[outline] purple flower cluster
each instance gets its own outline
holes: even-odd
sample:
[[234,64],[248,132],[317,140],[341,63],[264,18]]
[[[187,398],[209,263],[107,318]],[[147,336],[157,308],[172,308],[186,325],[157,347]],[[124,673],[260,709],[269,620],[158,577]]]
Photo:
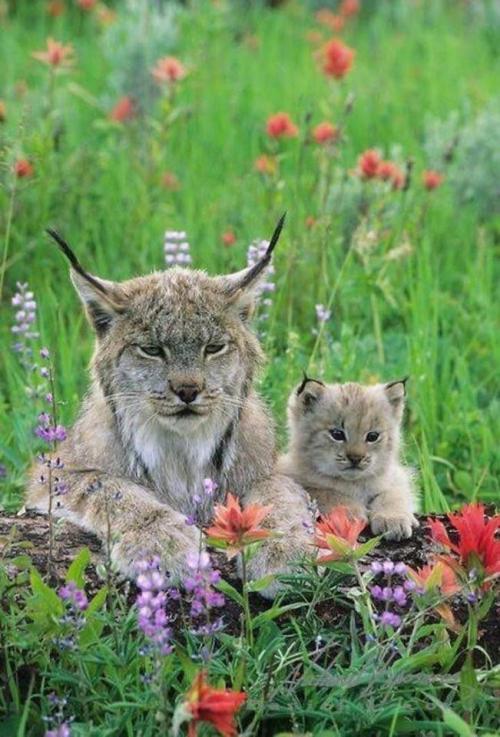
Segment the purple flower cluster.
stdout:
[[64,708],[67,703],[67,699],[58,697],[54,692],[48,695],[48,701],[56,711],[52,716],[43,717],[44,721],[53,725],[53,727],[45,732],[45,737],[71,737],[71,732],[69,720],[64,719]]
[[165,231],[164,247],[165,261],[167,267],[178,265],[183,266],[190,265],[192,261],[190,253],[190,248],[186,232],[182,231]]
[[34,433],[48,444],[51,444],[64,441],[67,436],[66,429],[60,424],[55,425],[53,418],[48,412],[42,412],[38,417],[38,424]]
[[[258,294],[263,296],[259,303],[264,307],[264,311],[260,313],[259,317],[263,320],[269,318],[269,309],[272,305],[272,301],[269,295],[275,291],[275,284],[273,278],[275,271],[271,263],[267,268],[265,278],[261,281],[257,290]],[[247,256],[247,265],[251,267],[261,260],[265,254],[269,245],[269,241],[265,240],[256,240],[248,247]]]
[[70,581],[59,589],[58,596],[64,601],[68,603],[71,607],[80,612],[86,610],[88,606],[88,600],[84,591],[78,588],[74,582]]
[[28,284],[17,282],[17,291],[11,300],[12,304],[16,309],[15,316],[15,321],[10,330],[18,339],[14,346],[15,351],[22,354],[31,353],[31,349],[28,342],[39,337],[39,333],[34,328],[34,324],[36,320],[36,312],[37,306],[33,292],[28,290]]
[[218,488],[218,484],[210,478],[203,479],[203,488],[202,493],[193,495],[192,499],[193,505],[193,510],[191,514],[186,517],[186,524],[191,526],[195,525],[201,527],[209,524],[213,517],[214,501],[216,492]]
[[76,634],[81,630],[85,623],[85,618],[81,615],[88,608],[88,600],[84,591],[78,588],[74,582],[70,581],[59,589],[58,595],[65,604],[66,608],[65,614],[59,619],[59,623],[64,627],[61,636],[57,637],[54,641],[58,648],[62,650],[74,650],[76,646]]
[[381,577],[381,584],[375,584],[370,589],[371,598],[379,604],[384,604],[384,611],[380,614],[375,614],[376,618],[382,627],[390,627],[396,630],[402,623],[402,612],[393,610],[397,608],[402,611],[408,604],[409,595],[412,590],[412,582],[407,580],[405,576],[408,567],[402,562],[385,561],[373,561],[370,567],[372,574]]
[[220,630],[223,626],[222,617],[210,622],[210,614],[212,609],[224,606],[225,602],[224,596],[213,588],[221,579],[221,573],[212,567],[209,554],[203,551],[188,555],[187,563],[191,573],[183,580],[183,585],[190,598],[191,607],[190,612],[192,618],[197,621],[204,617],[206,621],[204,624],[197,624],[193,632],[200,635],[209,635]]
[[157,556],[151,560],[140,561],[137,565],[138,575],[136,581],[137,587],[141,590],[136,601],[138,609],[138,625],[151,643],[151,647],[161,655],[169,655],[172,651],[172,630],[170,626],[171,621],[166,612],[166,606],[168,599],[179,599],[178,590],[167,587],[167,579],[160,569],[160,560]]

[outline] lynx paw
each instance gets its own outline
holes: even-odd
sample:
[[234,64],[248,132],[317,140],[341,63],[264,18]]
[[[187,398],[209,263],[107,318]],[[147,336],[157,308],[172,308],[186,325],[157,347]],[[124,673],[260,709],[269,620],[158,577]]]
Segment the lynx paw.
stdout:
[[371,530],[375,535],[384,534],[385,538],[391,540],[400,540],[410,538],[414,529],[420,525],[412,513],[387,514],[381,513],[376,513],[371,516],[370,521]]
[[128,532],[115,541],[112,547],[111,555],[112,561],[120,572],[131,578],[135,578],[137,574],[137,562],[158,556],[161,561],[162,568],[169,574],[173,581],[179,580],[188,570],[187,561],[188,555],[198,553],[200,545],[200,531],[195,527],[187,526],[183,518],[173,520],[170,516],[165,515],[145,526],[140,530]]
[[[249,563],[248,570],[250,580],[256,580],[265,576],[283,574],[291,571],[293,563],[297,562],[305,555],[311,552],[311,539],[302,532],[290,531],[284,536],[264,541],[257,552]],[[269,586],[259,592],[265,599],[274,599],[282,586],[276,577]]]

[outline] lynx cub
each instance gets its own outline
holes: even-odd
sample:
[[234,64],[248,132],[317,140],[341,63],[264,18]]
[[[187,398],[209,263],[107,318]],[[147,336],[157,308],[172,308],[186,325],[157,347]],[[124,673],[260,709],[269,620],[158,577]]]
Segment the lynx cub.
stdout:
[[413,514],[416,504],[410,470],[401,464],[399,457],[401,425],[405,400],[405,381],[398,381],[383,385],[365,386],[354,383],[326,385],[319,381],[305,378],[289,399],[288,410],[290,446],[287,454],[280,459],[279,468],[305,488],[317,503],[321,513],[326,513],[335,505],[345,505],[356,515],[368,519],[374,534],[385,533],[387,538],[398,539],[411,537],[412,531],[418,524]]
[[[58,450],[65,468],[57,474],[69,490],[54,500],[55,512],[106,539],[109,520],[111,524],[112,559],[123,573],[133,576],[138,559],[159,554],[167,570],[177,576],[187,569],[187,555],[199,549],[200,532],[186,523],[186,516],[192,514],[205,478],[210,478],[218,484],[219,501],[229,490],[238,495],[244,504],[256,503],[273,506],[266,523],[284,533],[262,546],[250,563],[251,577],[285,570],[291,561],[309,549],[309,539],[303,527],[310,517],[305,492],[291,479],[277,474],[273,422],[252,384],[264,356],[250,321],[257,287],[269,264],[283,224],[282,217],[262,259],[253,266],[233,274],[212,277],[203,272],[176,267],[119,283],[101,279],[85,271],[67,244],[53,230],[51,234],[70,261],[72,279],[97,337],[91,367],[92,383],[77,421]],[[35,466],[28,488],[27,504],[46,511],[49,504],[48,486],[40,482],[40,465]]]

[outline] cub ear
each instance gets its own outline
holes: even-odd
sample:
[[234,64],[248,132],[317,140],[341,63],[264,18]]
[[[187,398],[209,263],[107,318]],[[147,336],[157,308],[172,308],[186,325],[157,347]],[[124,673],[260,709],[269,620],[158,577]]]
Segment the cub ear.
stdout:
[[403,379],[391,382],[383,386],[384,392],[395,413],[399,417],[401,417],[403,412],[406,396],[406,383],[408,380],[408,376]]
[[254,264],[238,272],[217,278],[217,282],[227,297],[228,305],[236,309],[242,320],[246,321],[250,318],[254,310],[259,286],[262,282],[271,263],[271,258],[275,247],[278,241],[285,222],[286,212],[278,222],[275,228],[270,241],[265,245],[267,241],[263,241],[265,252],[258,256]]
[[70,274],[72,282],[81,300],[85,306],[88,318],[100,338],[107,331],[118,313],[125,311],[125,296],[120,286],[112,282],[98,278],[90,274],[82,267],[74,253],[65,240],[54,230],[48,228],[47,232],[55,241],[70,263],[71,267]]
[[325,390],[325,384],[319,380],[313,379],[304,374],[303,380],[293,393],[295,400],[305,411],[310,411],[323,394]]

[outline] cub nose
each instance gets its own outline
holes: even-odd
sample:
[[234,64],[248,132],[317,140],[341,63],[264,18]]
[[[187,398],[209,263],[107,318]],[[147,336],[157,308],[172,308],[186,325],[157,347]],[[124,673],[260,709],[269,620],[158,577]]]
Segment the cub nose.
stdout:
[[357,454],[351,453],[352,454],[347,454],[347,457],[353,466],[358,466],[363,459],[364,455]]
[[184,403],[189,404],[195,400],[198,395],[200,390],[198,386],[194,384],[186,384],[176,387],[173,391]]

